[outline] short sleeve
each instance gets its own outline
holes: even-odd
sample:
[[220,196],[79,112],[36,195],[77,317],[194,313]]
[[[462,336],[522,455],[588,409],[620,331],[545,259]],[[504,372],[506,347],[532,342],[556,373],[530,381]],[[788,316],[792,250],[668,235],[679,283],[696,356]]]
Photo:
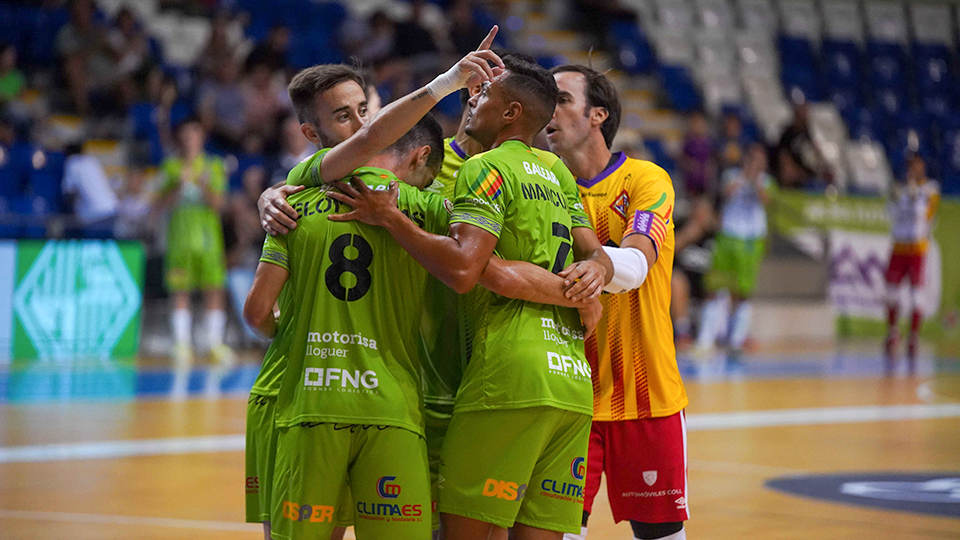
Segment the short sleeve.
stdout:
[[641,175],[636,175],[632,182],[627,186],[630,200],[627,229],[624,234],[624,238],[634,234],[643,234],[652,240],[659,255],[667,239],[669,230],[673,228],[674,224],[672,219],[675,201],[675,193],[669,175],[660,168],[656,168]]
[[223,194],[226,190],[226,176],[224,166],[224,162],[220,159],[214,158],[210,160],[210,174],[208,186],[210,190],[217,194]]
[[168,158],[161,164],[160,171],[160,175],[158,191],[161,193],[165,193],[175,188],[179,180],[179,169],[178,162],[172,159]]
[[569,212],[572,224],[572,228],[584,227],[593,230],[593,227],[585,211],[575,179],[573,175],[561,160],[557,160],[552,169],[559,181],[567,202]]
[[503,175],[493,165],[481,159],[473,158],[464,163],[459,172],[453,211],[450,223],[468,223],[491,233],[499,238],[504,221]]
[[287,241],[286,237],[282,235],[274,236],[267,235],[263,247],[260,262],[270,263],[281,267],[289,271],[289,258],[287,246]]
[[286,181],[286,185],[296,186],[319,187],[324,183],[320,175],[320,165],[323,158],[330,148],[324,148],[319,151],[296,166],[289,172]]

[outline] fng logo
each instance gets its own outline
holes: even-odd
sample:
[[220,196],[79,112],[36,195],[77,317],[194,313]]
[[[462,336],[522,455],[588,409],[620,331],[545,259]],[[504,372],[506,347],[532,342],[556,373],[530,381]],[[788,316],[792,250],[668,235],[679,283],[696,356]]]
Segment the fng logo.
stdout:
[[523,499],[528,484],[519,485],[513,482],[506,482],[493,479],[487,479],[483,490],[482,495],[488,497],[495,497],[512,501],[518,501]]
[[345,388],[349,385],[358,390],[362,386],[367,389],[374,389],[378,387],[377,373],[369,370],[362,373],[358,370],[351,372],[347,370],[336,368],[326,368],[326,376],[324,376],[324,368],[315,368],[307,367],[305,370],[304,382],[305,386],[330,387],[332,382],[336,380],[340,381],[343,388]]
[[553,371],[565,374],[570,374],[587,378],[591,378],[591,369],[588,361],[575,360],[571,357],[566,355],[562,356],[553,352],[548,352],[548,368]]
[[282,516],[293,521],[326,522],[333,522],[334,506],[320,506],[302,505],[288,501],[283,502]]
[[571,467],[571,473],[572,477],[576,480],[583,480],[585,475],[586,468],[585,461],[583,457],[578,457],[573,460]]
[[377,492],[380,497],[384,499],[394,499],[398,498],[401,492],[401,485],[393,483],[387,483],[396,480],[396,477],[392,476],[385,476],[380,478],[377,483]]

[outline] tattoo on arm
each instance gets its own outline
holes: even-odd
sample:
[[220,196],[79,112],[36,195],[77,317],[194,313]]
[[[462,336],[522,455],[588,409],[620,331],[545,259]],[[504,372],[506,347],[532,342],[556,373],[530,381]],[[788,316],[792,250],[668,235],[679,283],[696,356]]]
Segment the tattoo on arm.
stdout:
[[411,101],[415,101],[424,97],[428,96],[430,94],[426,91],[424,91],[412,97]]

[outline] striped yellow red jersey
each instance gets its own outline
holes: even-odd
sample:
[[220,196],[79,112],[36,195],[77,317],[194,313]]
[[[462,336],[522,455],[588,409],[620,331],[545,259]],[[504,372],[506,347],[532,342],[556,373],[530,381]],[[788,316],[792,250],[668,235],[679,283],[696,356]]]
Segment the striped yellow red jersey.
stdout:
[[674,255],[674,230],[673,213],[675,194],[670,177],[661,167],[649,162],[628,158],[622,153],[614,156],[610,166],[593,179],[577,179],[585,209],[602,244],[619,247],[625,237],[635,234],[647,235],[653,242],[659,255],[640,288],[620,294],[603,294],[604,314],[595,334],[586,343],[586,353],[591,365],[594,396],[594,421],[614,421],[669,416],[685,408],[688,401],[677,365],[670,311],[671,278]]

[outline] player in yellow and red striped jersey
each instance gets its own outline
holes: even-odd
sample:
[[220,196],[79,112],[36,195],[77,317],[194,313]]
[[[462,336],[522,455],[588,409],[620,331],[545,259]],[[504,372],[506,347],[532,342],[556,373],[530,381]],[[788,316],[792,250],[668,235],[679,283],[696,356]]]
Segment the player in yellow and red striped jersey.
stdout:
[[555,114],[546,131],[551,151],[560,156],[578,179],[581,198],[589,218],[614,265],[614,276],[601,299],[605,312],[595,335],[586,342],[586,353],[591,365],[594,396],[594,414],[587,465],[581,535],[564,535],[569,540],[584,538],[593,500],[599,490],[601,474],[606,474],[610,505],[615,521],[630,520],[636,539],[685,540],[684,520],[688,520],[686,474],[686,438],[683,411],[688,402],[677,365],[670,314],[671,277],[674,252],[674,190],[669,175],[655,164],[626,157],[609,149],[619,124],[620,106],[615,88],[602,74],[582,66],[561,66],[553,70],[560,92]]

